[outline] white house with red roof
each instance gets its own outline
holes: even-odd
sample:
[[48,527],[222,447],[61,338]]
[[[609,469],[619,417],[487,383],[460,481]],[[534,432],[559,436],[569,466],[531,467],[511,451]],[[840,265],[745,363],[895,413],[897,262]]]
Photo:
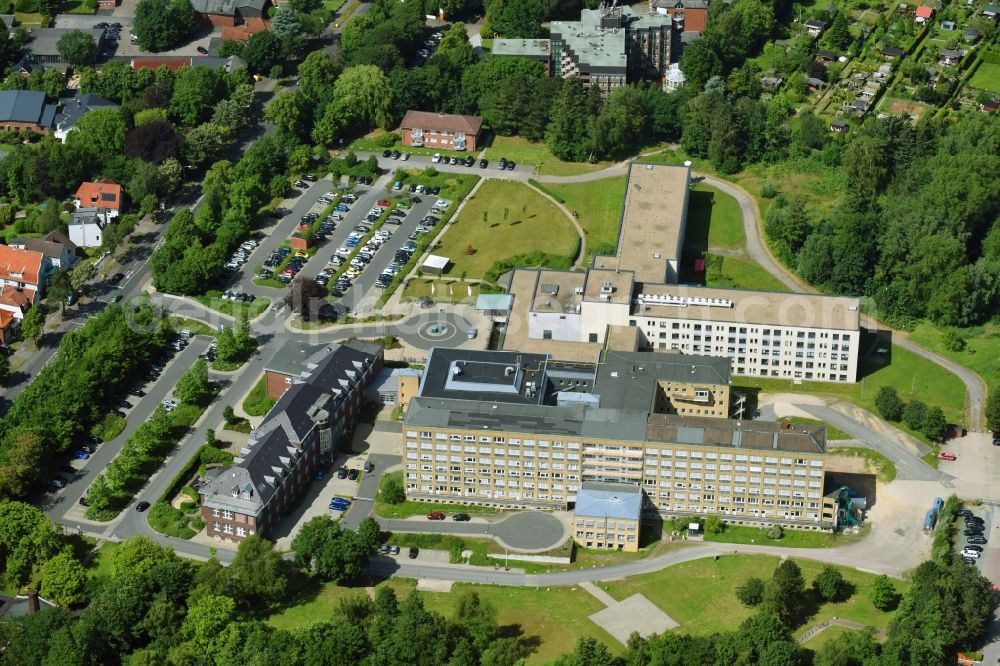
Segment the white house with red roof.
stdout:
[[120,213],[123,203],[123,186],[108,180],[102,180],[94,182],[83,182],[79,187],[75,195],[74,205],[77,209],[92,208],[104,213],[108,219],[116,218]]
[[44,289],[44,280],[49,270],[49,259],[40,252],[0,245],[0,289],[9,286],[23,294],[30,304],[34,304],[39,300]]

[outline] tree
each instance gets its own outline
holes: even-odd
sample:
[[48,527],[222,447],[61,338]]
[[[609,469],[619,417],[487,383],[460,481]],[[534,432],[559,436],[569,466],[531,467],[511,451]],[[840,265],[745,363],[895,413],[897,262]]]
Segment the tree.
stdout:
[[927,411],[927,405],[919,400],[912,400],[907,403],[903,413],[903,422],[912,430],[920,430],[924,422]]
[[314,571],[325,578],[336,583],[356,577],[363,572],[369,556],[375,552],[376,545],[363,542],[357,533],[342,528],[328,516],[322,515],[309,520],[299,531],[292,541],[291,548],[297,565],[301,568]]
[[182,628],[183,633],[192,640],[199,649],[205,652],[212,653],[222,632],[234,617],[236,606],[234,600],[230,597],[218,595],[210,595],[198,599],[190,604]]
[[314,279],[298,278],[292,283],[290,292],[285,296],[284,301],[292,311],[298,313],[305,322],[316,318],[325,302],[327,291],[325,287],[317,283]]
[[850,44],[852,40],[849,30],[849,25],[848,20],[844,11],[838,11],[832,21],[829,29],[824,36],[826,40],[832,47],[842,50],[847,48]]
[[285,594],[287,584],[286,565],[279,552],[275,551],[273,543],[254,534],[242,540],[230,569],[231,574],[242,601],[256,607],[260,602],[271,603],[278,601]]
[[390,504],[398,504],[405,501],[405,493],[402,480],[397,474],[386,474],[381,480],[379,492],[382,500]]
[[88,579],[86,570],[70,551],[66,551],[44,562],[40,571],[42,580],[41,587],[41,595],[64,607],[79,603],[84,600],[84,592]]
[[724,521],[718,516],[713,513],[705,518],[703,527],[705,532],[711,534],[720,534],[724,531],[726,526]]
[[282,55],[282,40],[274,31],[266,30],[253,34],[247,41],[242,51],[242,57],[247,63],[248,70],[252,73],[260,73],[269,72],[272,67],[280,62]]
[[850,586],[839,571],[830,566],[824,566],[813,582],[813,587],[819,594],[822,599],[828,602],[833,602],[842,601],[846,596]]
[[736,595],[740,602],[749,607],[758,606],[763,600],[765,587],[765,583],[762,579],[755,577],[751,577],[736,588]]
[[96,159],[106,160],[122,151],[126,130],[126,125],[119,109],[115,108],[99,108],[88,111],[76,124],[74,130],[67,135],[67,144],[79,147],[93,154]]
[[70,30],[60,36],[57,42],[57,52],[71,65],[77,68],[94,64],[96,53],[96,43],[91,35],[81,30]]
[[214,393],[207,371],[207,362],[203,359],[198,359],[184,375],[180,378],[174,390],[174,394],[182,403],[200,405],[207,403],[212,397]]
[[225,87],[221,70],[212,70],[204,66],[183,68],[177,73],[169,106],[171,114],[186,126],[194,126],[202,119],[208,116],[209,112],[224,95]]
[[938,442],[942,439],[947,423],[944,413],[940,407],[935,406],[928,408],[921,423],[920,430],[926,437],[932,441]]
[[0,351],[0,387],[9,378],[11,370],[11,364],[6,352]]
[[184,144],[184,138],[176,133],[172,124],[164,120],[154,120],[137,126],[125,135],[124,140],[125,153],[127,157],[140,159],[160,165],[165,159],[180,157]]
[[377,522],[371,516],[367,516],[358,527],[358,536],[364,547],[373,552],[378,548],[381,542],[381,531]]
[[987,428],[994,432],[1000,432],[1000,391],[995,391],[990,393],[986,403],[985,411]]
[[295,9],[289,4],[284,4],[278,7],[272,19],[271,30],[279,39],[281,51],[286,57],[299,54],[305,43],[306,36]]
[[465,24],[460,22],[455,22],[442,39],[434,56],[446,57],[455,66],[463,69],[475,63],[478,59],[468,37]]
[[144,50],[156,52],[163,51],[171,48],[193,32],[197,23],[197,15],[189,0],[140,0],[135,9],[135,18],[132,31],[137,38],[139,46]]
[[771,579],[765,586],[763,602],[766,608],[773,613],[787,626],[794,626],[795,622],[801,618],[801,611],[803,606],[805,585],[801,571],[796,563],[790,559],[785,559],[777,566]]
[[391,86],[388,77],[377,67],[370,65],[358,65],[347,69],[342,72],[334,85],[333,104],[341,117],[346,119],[348,124],[366,128],[379,127],[387,129],[392,125],[393,119],[391,114],[392,102]]
[[897,593],[895,588],[889,577],[883,574],[878,576],[873,582],[869,594],[869,599],[877,609],[884,611],[890,610],[895,606],[897,599]]
[[535,0],[493,0],[487,4],[486,16],[489,27],[500,36],[507,38],[536,38],[542,36],[541,24],[545,19],[545,9],[542,3]]
[[188,131],[184,138],[184,155],[185,163],[197,167],[202,167],[215,158],[222,149],[225,131],[221,128],[211,123],[206,123],[197,126]]
[[309,112],[310,105],[308,99],[301,91],[287,91],[277,96],[265,110],[265,117],[273,122],[278,129],[288,135],[299,139],[304,138],[308,128]]
[[696,40],[684,48],[680,62],[680,67],[686,78],[688,85],[698,90],[703,89],[709,79],[722,73],[722,65],[717,54],[707,40]]
[[882,386],[876,396],[874,402],[877,410],[882,418],[891,421],[898,421],[902,418],[905,405],[894,387],[888,386]]
[[112,572],[114,576],[119,577],[126,573],[143,574],[154,568],[159,562],[176,560],[176,556],[171,548],[158,545],[146,536],[136,536],[128,539],[120,544],[114,552],[112,560]]
[[336,60],[328,51],[320,49],[310,52],[298,66],[299,82],[302,94],[314,104],[322,104],[329,101],[332,96],[333,87],[343,68],[341,63]]
[[48,298],[58,301],[60,305],[61,313],[65,308],[65,300],[73,291],[72,281],[70,277],[70,273],[64,268],[60,268],[48,278],[47,291]]
[[38,340],[43,333],[46,316],[44,311],[41,307],[37,306],[29,309],[22,319],[21,328],[21,333],[25,338],[31,340],[37,346]]
[[620,659],[612,655],[604,644],[593,638],[579,638],[573,652],[563,655],[553,662],[554,666],[618,666],[622,663]]
[[561,90],[553,102],[549,123],[546,132],[546,144],[553,154],[561,159],[569,161],[583,161],[589,159],[594,149],[590,127],[592,112],[581,81],[578,77],[569,77],[563,81]]

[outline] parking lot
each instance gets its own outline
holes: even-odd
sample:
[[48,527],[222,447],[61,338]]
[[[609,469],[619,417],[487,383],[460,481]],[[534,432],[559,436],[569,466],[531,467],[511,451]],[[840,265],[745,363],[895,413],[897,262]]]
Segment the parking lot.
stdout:
[[1000,530],[1000,512],[991,504],[983,504],[979,506],[967,506],[974,516],[982,519],[983,523],[982,535],[986,539],[986,544],[970,544],[970,539],[965,535],[966,529],[965,517],[959,516],[957,524],[957,535],[955,541],[956,549],[960,552],[971,545],[982,548],[981,554],[974,563],[986,577],[993,581],[1000,580],[1000,544],[994,545]]

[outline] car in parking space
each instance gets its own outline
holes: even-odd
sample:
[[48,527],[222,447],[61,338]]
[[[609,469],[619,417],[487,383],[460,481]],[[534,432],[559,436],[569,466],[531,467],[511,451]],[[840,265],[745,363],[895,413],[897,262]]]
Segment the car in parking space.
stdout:
[[505,170],[507,161],[505,157],[501,157],[498,162],[496,167],[500,170]]
[[391,150],[385,149],[382,154],[383,158],[390,158],[392,154]]
[[310,186],[305,181],[301,180],[297,180],[294,184],[296,188],[307,188]]
[[983,549],[980,545],[966,545],[962,550],[962,555],[965,556],[978,557],[982,555]]
[[321,204],[326,205],[330,204],[332,201],[328,198],[324,196],[322,196],[317,199],[317,202]]
[[467,514],[463,513],[459,513],[452,516],[453,521],[460,522],[467,522],[472,518]]
[[325,476],[324,472],[321,470],[317,470],[317,471],[314,476],[315,480],[321,481],[324,480]]
[[398,160],[401,156],[401,155],[400,151],[396,150],[392,152],[390,156],[392,160]]
[[473,339],[477,337],[478,331],[475,327],[470,327],[467,332],[467,335],[468,339]]
[[348,473],[348,479],[352,481],[359,479],[360,474],[359,470],[355,468],[351,468]]
[[419,553],[419,549],[416,547],[410,547],[408,553],[409,560],[410,559],[417,559]]
[[411,155],[407,152],[403,152],[400,157],[401,161],[405,161],[409,160]]
[[393,555],[399,555],[401,551],[400,552],[400,547],[397,545],[393,544],[390,548],[390,553]]
[[380,554],[387,555],[388,555],[390,551],[390,547],[388,543],[382,543],[379,549]]
[[367,474],[368,473],[372,472],[374,469],[374,464],[369,460],[364,463],[364,470]]
[[166,412],[171,412],[177,408],[178,404],[176,400],[171,399],[163,400],[162,404]]
[[311,182],[315,182],[317,181],[317,177],[315,175],[311,174],[306,174],[302,177],[306,180]]
[[433,511],[427,514],[427,520],[437,521],[444,520],[445,516],[443,512],[437,511]]
[[89,460],[90,454],[85,451],[81,449],[76,449],[73,454],[75,458],[83,460]]
[[482,158],[479,163],[479,168],[484,169],[488,167],[489,163],[488,159]]
[[67,484],[66,480],[60,477],[56,476],[49,480],[48,484],[50,488],[55,489],[60,489],[64,488]]
[[136,504],[136,512],[144,512],[150,507],[150,503],[147,501],[141,501]]
[[432,158],[432,163],[436,164],[441,162],[442,158],[442,157],[439,153],[435,153]]
[[976,536],[967,537],[967,541],[969,544],[986,545],[987,541],[984,536],[980,535]]
[[475,158],[471,156],[468,156],[464,161],[465,166],[467,167],[471,167],[475,165]]
[[958,458],[954,453],[948,452],[942,452],[937,455],[937,459],[948,461],[954,461]]
[[343,479],[347,477],[347,472],[348,474],[346,467],[342,467],[338,469],[337,476],[338,479]]
[[506,165],[506,170],[514,170],[517,164],[513,161],[508,161]]

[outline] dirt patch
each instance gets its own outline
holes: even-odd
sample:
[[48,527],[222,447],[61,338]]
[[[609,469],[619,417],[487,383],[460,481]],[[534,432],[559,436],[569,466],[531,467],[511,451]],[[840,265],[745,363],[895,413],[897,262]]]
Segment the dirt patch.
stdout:
[[867,463],[863,458],[833,455],[828,455],[826,461],[825,469],[828,471],[849,473],[856,474],[862,474],[869,473]]
[[453,581],[425,579],[422,578],[417,580],[416,588],[418,591],[435,592],[443,592],[447,593],[452,591]]

